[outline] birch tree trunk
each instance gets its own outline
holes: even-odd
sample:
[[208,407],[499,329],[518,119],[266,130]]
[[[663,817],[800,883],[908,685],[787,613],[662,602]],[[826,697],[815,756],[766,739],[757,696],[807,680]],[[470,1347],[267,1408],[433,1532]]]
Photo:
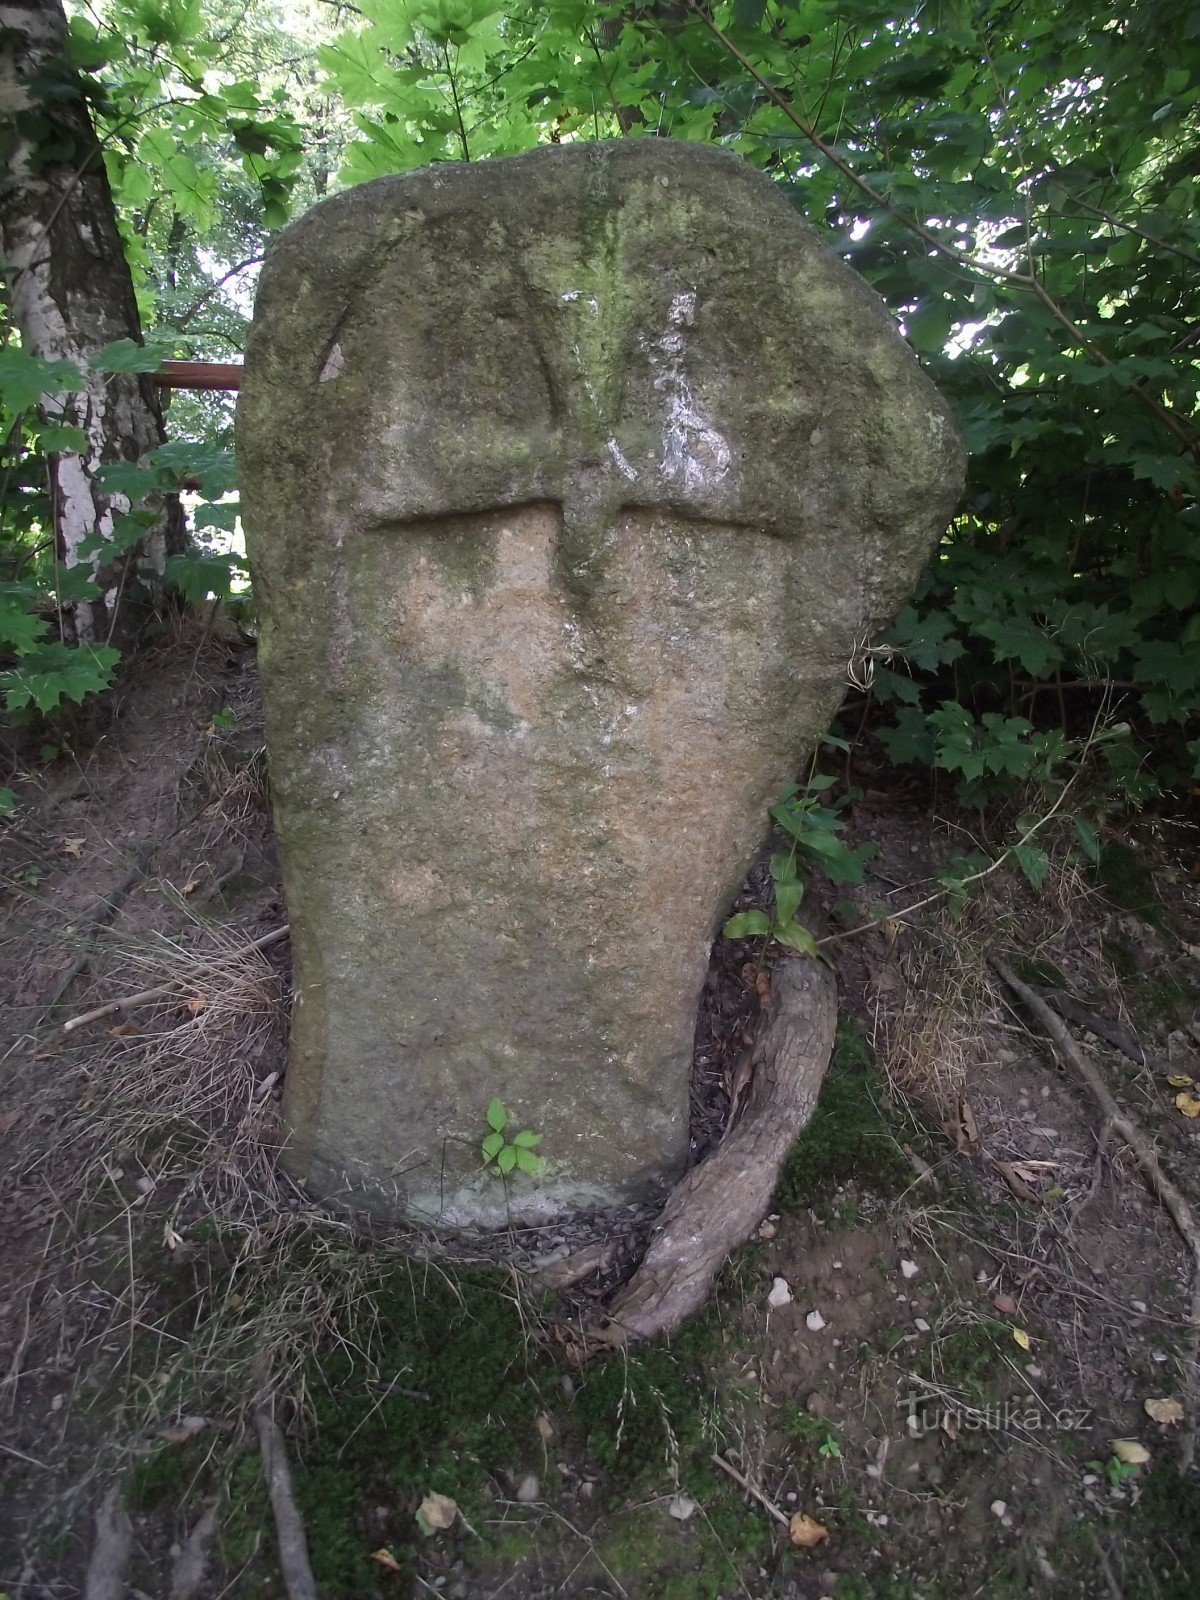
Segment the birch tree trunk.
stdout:
[[28,353],[41,358],[69,360],[89,376],[82,392],[42,397],[45,420],[83,428],[87,443],[83,453],[50,456],[49,465],[59,559],[68,566],[87,566],[95,575],[102,594],[75,606],[74,629],[79,642],[107,639],[117,627],[119,605],[138,561],[160,572],[167,554],[184,547],[183,516],[176,496],[165,497],[159,522],[149,530],[140,548],[102,566],[79,547],[93,532],[108,537],[115,517],[130,508],[125,496],[105,493],[95,474],[102,463],[123,459],[135,462],[164,441],[163,419],[156,391],[147,375],[92,373],[87,364],[91,353],[122,336],[141,342],[140,320],[103,158],[80,76],[67,55],[67,24],[61,0],[0,0],[0,240],[11,315]]

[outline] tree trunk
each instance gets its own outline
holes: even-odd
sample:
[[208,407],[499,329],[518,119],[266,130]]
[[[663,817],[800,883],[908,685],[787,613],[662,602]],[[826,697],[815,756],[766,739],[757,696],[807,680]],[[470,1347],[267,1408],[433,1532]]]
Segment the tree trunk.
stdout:
[[125,336],[141,343],[140,321],[105,166],[80,76],[67,57],[67,20],[60,0],[0,0],[0,125],[8,170],[0,180],[0,237],[11,315],[27,354],[70,361],[88,375],[85,390],[42,399],[45,420],[82,428],[88,441],[84,453],[51,455],[48,468],[59,556],[67,567],[85,566],[95,573],[102,595],[75,607],[74,628],[80,642],[111,637],[132,565],[140,559],[154,571],[161,571],[167,554],[184,547],[183,515],[176,496],[165,497],[161,518],[135,550],[111,562],[80,554],[80,546],[93,532],[108,537],[115,518],[130,507],[125,496],[106,493],[95,475],[101,464],[122,459],[137,462],[164,440],[163,419],[157,394],[147,375],[91,373],[87,359],[100,347]]

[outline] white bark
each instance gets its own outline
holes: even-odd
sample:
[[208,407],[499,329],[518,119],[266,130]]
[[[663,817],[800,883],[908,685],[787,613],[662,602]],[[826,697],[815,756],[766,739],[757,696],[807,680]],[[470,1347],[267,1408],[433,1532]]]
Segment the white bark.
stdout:
[[[52,491],[60,559],[68,566],[88,565],[107,591],[101,599],[76,607],[75,632],[80,640],[104,638],[112,627],[120,568],[116,563],[97,571],[95,559],[80,556],[80,545],[92,534],[111,535],[114,518],[129,507],[125,497],[106,494],[95,476],[100,464],[120,459],[139,461],[164,439],[158,399],[147,378],[129,374],[107,376],[89,371],[88,359],[99,347],[124,336],[140,341],[140,323],[103,160],[83,93],[39,100],[44,82],[71,83],[65,51],[67,31],[61,0],[0,0],[0,116],[10,153],[9,170],[0,185],[0,235],[12,315],[28,354],[73,362],[88,377],[79,393],[43,396],[41,410],[48,421],[81,427],[88,441],[84,452],[51,457]],[[37,147],[21,114],[34,109],[53,120],[56,134],[67,133],[75,145],[73,160],[39,164]],[[172,508],[166,507],[162,521],[143,542],[142,559],[154,570],[161,571],[172,529]]]

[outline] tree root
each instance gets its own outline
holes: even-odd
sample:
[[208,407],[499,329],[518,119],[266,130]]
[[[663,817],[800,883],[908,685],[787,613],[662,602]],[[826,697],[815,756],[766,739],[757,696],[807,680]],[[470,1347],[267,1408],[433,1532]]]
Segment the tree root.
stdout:
[[1200,1400],[1200,1227],[1186,1197],[1165,1173],[1145,1131],[1130,1115],[1121,1109],[1094,1063],[1086,1056],[1065,1025],[1048,1004],[1014,974],[1003,960],[993,955],[989,962],[1004,983],[1018,996],[1049,1037],[1063,1063],[1091,1095],[1105,1118],[1105,1133],[1110,1127],[1126,1141],[1157,1199],[1167,1211],[1193,1258],[1190,1316],[1191,1334],[1184,1378],[1187,1395],[1187,1414],[1180,1441],[1180,1471],[1187,1473],[1195,1458],[1197,1434],[1197,1411]]
[[303,1522],[295,1502],[283,1433],[267,1400],[256,1408],[256,1426],[260,1444],[264,1473],[275,1522],[280,1567],[288,1600],[318,1600],[309,1558],[307,1541]]
[[585,1335],[586,1354],[667,1333],[705,1303],[718,1272],[731,1252],[751,1235],[768,1208],[784,1158],[813,1113],[832,1050],[837,1018],[836,982],[830,969],[820,960],[786,954],[774,965],[764,1027],[753,1051],[753,1075],[742,1115],[719,1147],[686,1174],[669,1196],[640,1267],[614,1300],[607,1325]]
[[132,1525],[121,1501],[122,1486],[118,1483],[110,1489],[95,1513],[95,1536],[88,1563],[82,1600],[124,1600],[126,1593],[125,1575],[132,1544]]
[[216,1501],[210,1501],[205,1506],[184,1542],[173,1568],[168,1600],[194,1600],[204,1584],[207,1569],[208,1549],[218,1525]]

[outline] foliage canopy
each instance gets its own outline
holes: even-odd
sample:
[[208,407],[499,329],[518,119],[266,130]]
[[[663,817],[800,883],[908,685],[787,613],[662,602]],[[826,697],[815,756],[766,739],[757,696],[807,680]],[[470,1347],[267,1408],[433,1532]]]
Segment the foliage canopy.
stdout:
[[[919,591],[866,662],[891,757],[945,769],[965,799],[979,802],[1017,782],[1044,780],[1100,712],[1130,729],[1095,743],[1113,794],[1130,801],[1200,771],[1200,542],[1197,537],[1197,359],[1200,352],[1200,13],[1182,0],[1134,0],[1117,14],[1074,0],[1054,8],[953,0],[885,6],[878,0],[630,0],[623,5],[574,0],[364,0],[354,7],[292,7],[283,23],[265,0],[109,0],[72,17],[72,47],[102,140],[141,302],[158,344],[176,355],[224,355],[239,348],[248,315],[244,279],[287,214],[330,188],[437,160],[490,158],[549,140],[666,136],[723,143],[763,170],[879,291],[956,411],[972,456],[969,496]],[[7,413],[0,647],[12,656],[29,647],[29,600],[53,593],[52,551],[35,555],[48,509],[39,500],[38,451],[69,448],[34,422],[31,400],[66,374],[32,373],[10,339],[0,358]],[[227,445],[228,414],[218,403],[177,405],[172,428],[197,444]],[[214,555],[182,576],[185,593],[222,593]],[[210,492],[210,525],[229,519]]]

